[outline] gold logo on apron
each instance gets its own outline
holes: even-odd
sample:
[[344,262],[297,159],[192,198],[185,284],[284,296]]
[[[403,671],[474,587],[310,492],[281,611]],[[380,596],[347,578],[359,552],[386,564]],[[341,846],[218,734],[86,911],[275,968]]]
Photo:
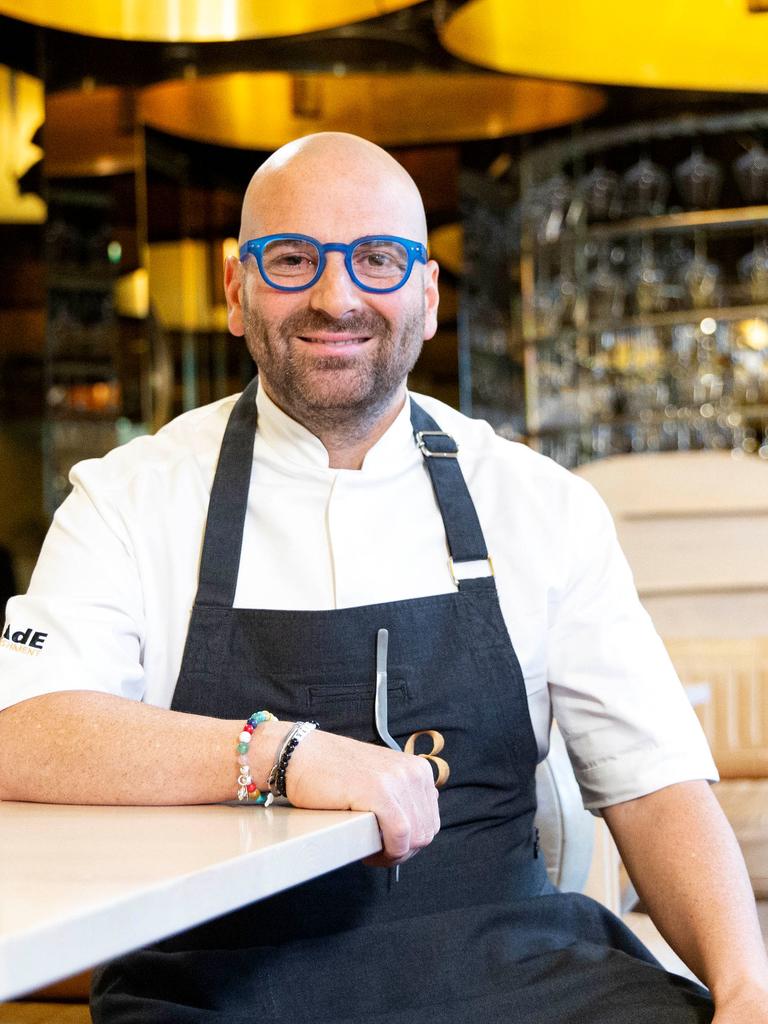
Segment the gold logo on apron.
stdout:
[[[414,732],[409,736],[403,749],[405,753],[412,754],[426,759],[433,766],[436,773],[435,785],[438,789],[445,785],[450,775],[450,768],[447,762],[437,755],[444,749],[444,738],[440,732],[436,730],[427,729]],[[432,741],[432,749],[428,752],[417,752],[415,748],[417,739],[422,736],[429,736]]]

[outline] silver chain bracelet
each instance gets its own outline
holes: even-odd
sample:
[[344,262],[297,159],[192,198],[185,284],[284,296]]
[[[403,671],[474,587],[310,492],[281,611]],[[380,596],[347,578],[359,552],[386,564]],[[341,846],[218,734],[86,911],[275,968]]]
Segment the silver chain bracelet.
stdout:
[[270,793],[269,804],[277,797],[286,797],[286,773],[288,764],[293,753],[300,742],[312,731],[318,727],[318,723],[314,721],[305,721],[296,723],[288,733],[279,750],[274,764],[269,775],[268,782]]

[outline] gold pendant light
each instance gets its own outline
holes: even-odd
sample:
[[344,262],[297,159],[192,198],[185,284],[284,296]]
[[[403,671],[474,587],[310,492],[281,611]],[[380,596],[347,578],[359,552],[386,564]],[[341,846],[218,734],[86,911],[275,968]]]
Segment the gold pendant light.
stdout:
[[420,0],[292,0],[288,4],[268,0],[118,0],[0,0],[0,14],[49,28],[93,36],[132,41],[177,42],[207,42],[285,36],[323,30],[380,16],[412,6]]
[[768,4],[763,0],[648,0],[642,3],[615,3],[601,0],[471,0],[455,12],[442,29],[441,40],[449,51],[469,61],[501,71],[586,82],[686,89],[768,92]]
[[280,72],[244,72],[165,82],[142,90],[139,102],[139,118],[143,123],[175,135],[230,147],[271,150],[294,138],[317,131],[336,130],[357,133],[383,145],[406,145],[501,137],[570,123],[598,112],[605,105],[601,90],[564,83],[545,82],[474,73],[366,73],[296,75]]
[[42,150],[31,140],[44,121],[44,103],[43,84],[41,80],[0,64],[0,223],[42,223],[46,216],[46,206],[41,197],[30,193],[20,193],[19,181],[25,173],[42,158]]

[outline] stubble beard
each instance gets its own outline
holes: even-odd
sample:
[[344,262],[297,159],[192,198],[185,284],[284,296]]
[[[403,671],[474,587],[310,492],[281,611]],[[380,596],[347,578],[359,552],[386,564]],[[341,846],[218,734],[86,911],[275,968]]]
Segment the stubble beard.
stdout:
[[[278,323],[270,322],[251,308],[245,307],[245,341],[271,398],[289,415],[318,436],[343,434],[346,439],[363,438],[390,407],[417,360],[423,344],[425,317],[423,308],[410,312],[402,321],[396,334],[390,321],[374,311],[337,321],[320,311],[300,310]],[[302,343],[291,342],[294,337],[310,335],[316,331],[358,333],[372,338],[369,351],[348,356],[317,357],[301,351]]]

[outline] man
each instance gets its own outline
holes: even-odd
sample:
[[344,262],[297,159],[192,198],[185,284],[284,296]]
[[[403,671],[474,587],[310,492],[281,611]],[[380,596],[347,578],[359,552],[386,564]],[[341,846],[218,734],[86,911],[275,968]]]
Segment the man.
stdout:
[[[93,1003],[95,1021],[404,1021],[671,1022],[715,1020],[716,1024],[768,1022],[768,967],[739,850],[704,780],[715,772],[696,723],[637,598],[603,506],[584,482],[431,399],[407,397],[405,377],[436,328],[437,266],[426,258],[424,210],[410,177],[382,150],[350,135],[328,134],[303,139],[274,153],[251,180],[243,207],[240,260],[228,260],[225,278],[231,332],[245,337],[260,376],[240,397],[185,415],[159,433],[75,470],[73,494],[58,512],[27,596],[9,604],[0,695],[0,798],[26,800],[159,804],[216,802],[281,787],[295,806],[373,810],[382,831],[382,854],[109,965],[97,978]],[[551,697],[588,805],[603,812],[633,879],[660,929],[714,995],[716,1014],[703,991],[664,973],[616,919],[584,897],[555,893],[547,882],[533,827],[535,762],[546,747]],[[277,716],[255,718],[235,760],[232,750],[245,718],[262,707]],[[35,658],[12,642],[23,625],[39,637]],[[387,655],[388,715],[373,687]],[[319,721],[285,746],[294,722]]]

